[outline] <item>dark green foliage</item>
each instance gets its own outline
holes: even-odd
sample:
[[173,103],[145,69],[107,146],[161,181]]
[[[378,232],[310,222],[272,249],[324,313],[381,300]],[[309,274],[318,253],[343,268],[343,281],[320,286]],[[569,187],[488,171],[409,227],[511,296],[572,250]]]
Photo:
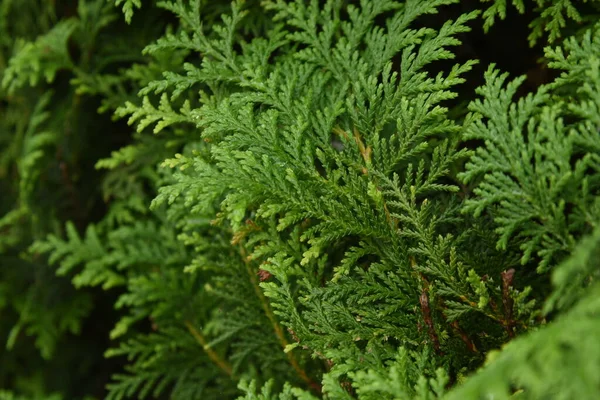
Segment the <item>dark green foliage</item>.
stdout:
[[[537,0],[533,1],[517,0],[479,0],[483,3],[490,3],[483,13],[484,23],[484,29],[488,30],[494,25],[496,18],[503,20],[507,17],[507,12],[512,5],[519,13],[524,14],[526,10],[533,9],[536,15],[529,25],[531,31],[528,38],[531,45],[535,45],[541,39],[547,36],[549,42],[552,43],[560,39],[563,35],[563,30],[568,27],[572,29],[573,24],[584,24],[588,25],[591,21],[595,21],[598,16],[598,10],[599,2],[596,0]],[[581,12],[582,7],[586,12]]]
[[497,1],[479,8],[457,0],[235,1],[230,4],[197,0],[139,1],[135,0],[46,2],[0,1],[0,33],[16,38],[0,42],[1,108],[6,117],[0,121],[0,336],[8,345],[0,353],[0,399],[168,398],[177,399],[365,399],[593,398],[600,394],[598,266],[600,243],[600,25],[596,25],[594,2],[538,1],[531,19],[529,42],[546,44],[539,68],[527,76],[511,76],[496,65],[480,65],[475,37],[501,19],[510,18],[509,6],[528,13],[525,2]]

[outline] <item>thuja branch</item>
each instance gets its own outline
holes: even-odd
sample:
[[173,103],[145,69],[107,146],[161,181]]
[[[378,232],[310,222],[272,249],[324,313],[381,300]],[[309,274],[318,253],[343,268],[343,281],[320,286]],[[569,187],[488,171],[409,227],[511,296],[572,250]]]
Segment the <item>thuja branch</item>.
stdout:
[[229,376],[233,378],[233,370],[231,365],[225,360],[218,355],[208,344],[205,338],[194,326],[190,321],[183,321],[186,327],[190,333],[202,347],[211,360],[223,371]]
[[[259,285],[257,274],[252,267],[250,260],[243,246],[239,245],[239,252],[246,266],[250,281],[266,315],[269,320],[278,339],[283,349],[287,347],[289,343],[281,326],[277,320],[268,301]],[[311,379],[300,365],[297,360],[292,351],[286,352],[288,361],[302,380],[310,387],[321,394],[322,389],[321,385]]]

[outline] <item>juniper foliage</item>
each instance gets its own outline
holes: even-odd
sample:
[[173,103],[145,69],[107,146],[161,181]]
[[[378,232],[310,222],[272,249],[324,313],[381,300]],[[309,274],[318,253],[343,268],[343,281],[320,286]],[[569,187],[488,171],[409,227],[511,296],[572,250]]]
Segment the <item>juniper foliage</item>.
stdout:
[[[13,50],[3,41],[2,96],[9,117],[3,120],[0,183],[10,195],[2,198],[0,316],[11,352],[26,351],[31,336],[46,359],[60,358],[86,321],[98,319],[93,310],[103,301],[114,302],[107,358],[121,364],[104,392],[93,389],[86,393],[111,399],[140,398],[207,399],[362,399],[593,398],[599,389],[598,292],[600,125],[600,26],[589,23],[585,31],[560,42],[566,15],[577,23],[585,20],[570,1],[537,4],[542,13],[531,24],[531,43],[549,38],[544,61],[557,77],[530,93],[523,93],[524,76],[515,77],[460,54],[473,28],[490,28],[496,17],[506,18],[507,1],[496,1],[488,8],[456,12],[458,0],[235,1],[229,5],[194,0],[136,1],[79,1],[73,10],[31,1],[3,3],[2,30],[21,37]],[[83,394],[47,383],[53,379],[44,369],[0,395],[9,398],[54,396],[83,399]],[[38,33],[10,23],[11,14],[32,9],[43,16]],[[101,141],[102,131],[134,129],[128,140]],[[485,83],[470,94],[469,78],[481,72]],[[109,112],[132,127],[106,120]],[[37,378],[37,389],[22,389]],[[524,13],[523,2],[512,4]]]

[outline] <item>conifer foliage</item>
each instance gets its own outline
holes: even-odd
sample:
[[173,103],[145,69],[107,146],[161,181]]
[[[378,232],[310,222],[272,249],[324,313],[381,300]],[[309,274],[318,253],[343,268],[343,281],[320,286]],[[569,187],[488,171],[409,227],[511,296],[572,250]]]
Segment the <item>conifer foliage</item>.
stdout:
[[[600,289],[600,25],[595,14],[596,2],[536,0],[534,8],[522,1],[394,0],[236,0],[231,3],[196,0],[83,0],[62,2],[0,0],[0,125],[0,339],[7,343],[0,356],[0,399],[38,399],[375,399],[594,398],[600,396]],[[479,56],[477,43],[501,28],[512,7],[529,18],[529,37],[517,38],[543,49],[535,73],[544,73],[544,81],[503,71],[502,61]]]

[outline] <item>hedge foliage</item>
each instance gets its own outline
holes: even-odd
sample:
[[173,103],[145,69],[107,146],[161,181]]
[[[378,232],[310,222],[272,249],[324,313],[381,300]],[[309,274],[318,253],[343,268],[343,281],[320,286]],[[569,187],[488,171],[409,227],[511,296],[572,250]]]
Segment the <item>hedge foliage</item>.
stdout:
[[600,1],[552,0],[237,0],[232,3],[200,0],[0,0],[0,342],[0,400],[141,399],[422,399],[596,399],[600,393]]

